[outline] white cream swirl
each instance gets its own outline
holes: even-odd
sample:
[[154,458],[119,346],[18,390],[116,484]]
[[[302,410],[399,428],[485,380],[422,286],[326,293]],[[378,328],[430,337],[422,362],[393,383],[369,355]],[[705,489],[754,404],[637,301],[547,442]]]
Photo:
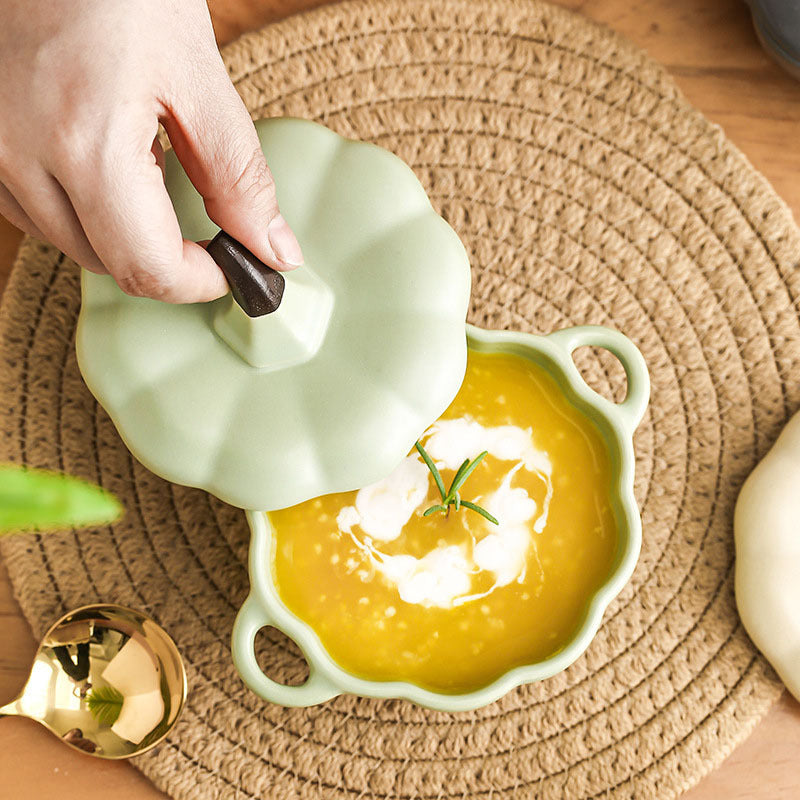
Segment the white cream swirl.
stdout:
[[[494,459],[513,462],[498,488],[483,503],[498,522],[497,526],[481,520],[484,536],[474,539],[471,546],[439,545],[420,558],[408,554],[390,555],[377,548],[375,543],[396,540],[413,514],[419,511],[428,494],[431,475],[417,453],[407,457],[389,477],[358,491],[354,506],[343,507],[337,517],[338,530],[350,536],[378,574],[396,586],[402,601],[419,605],[449,608],[484,596],[497,587],[524,580],[533,531],[540,533],[545,528],[552,492],[552,466],[547,453],[536,448],[531,430],[512,425],[485,427],[468,417],[435,422],[424,438],[425,447],[439,468],[456,470],[465,459],[472,459],[485,450]],[[523,468],[538,475],[545,484],[546,493],[542,509],[523,487],[512,485],[513,477]],[[472,593],[473,578],[483,573],[492,573],[492,587],[487,591]],[[362,537],[352,531],[357,525],[366,535]]]

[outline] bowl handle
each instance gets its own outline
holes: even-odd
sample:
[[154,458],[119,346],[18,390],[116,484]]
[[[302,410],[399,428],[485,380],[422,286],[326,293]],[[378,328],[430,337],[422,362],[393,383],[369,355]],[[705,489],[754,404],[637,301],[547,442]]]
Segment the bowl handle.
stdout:
[[592,346],[604,348],[614,354],[620,361],[625,371],[627,379],[627,393],[625,398],[620,404],[615,404],[598,394],[599,398],[613,417],[620,419],[631,435],[639,424],[649,401],[650,389],[649,375],[646,363],[641,353],[631,340],[619,332],[602,326],[577,326],[560,330],[548,335],[547,339],[566,352],[569,357],[568,369],[572,377],[588,386],[572,360],[572,353],[581,346]]
[[241,608],[234,623],[232,639],[232,652],[234,662],[244,681],[250,688],[264,699],[280,705],[295,707],[315,705],[327,701],[342,692],[309,661],[310,673],[305,683],[295,686],[286,685],[274,681],[264,674],[257,662],[254,649],[256,633],[264,626],[274,623],[255,595],[251,593]]

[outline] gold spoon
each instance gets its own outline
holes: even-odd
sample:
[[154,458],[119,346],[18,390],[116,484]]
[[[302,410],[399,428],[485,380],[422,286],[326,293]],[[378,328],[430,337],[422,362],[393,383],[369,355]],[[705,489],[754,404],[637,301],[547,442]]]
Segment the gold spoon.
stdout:
[[0,708],[0,716],[15,715],[35,719],[72,747],[101,758],[118,759],[140,754],[153,747],[164,738],[175,724],[186,698],[187,684],[183,661],[175,644],[162,628],[145,614],[119,605],[104,604],[85,606],[70,612],[57,621],[45,634],[36,656],[26,685],[15,700]]

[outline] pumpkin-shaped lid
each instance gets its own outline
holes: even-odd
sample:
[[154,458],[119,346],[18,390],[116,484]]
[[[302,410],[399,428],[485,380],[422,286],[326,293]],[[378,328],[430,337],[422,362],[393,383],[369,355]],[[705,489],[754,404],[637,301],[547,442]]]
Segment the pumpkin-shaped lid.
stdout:
[[[284,300],[276,312],[252,320],[227,296],[211,303],[179,306],[125,295],[110,277],[84,272],[77,342],[78,360],[87,385],[110,416],[130,450],[149,469],[173,482],[203,488],[235,506],[270,511],[326,493],[360,488],[387,476],[426,428],[446,409],[462,382],[466,363],[465,318],[470,288],[469,260],[457,235],[433,209],[415,174],[399,158],[374,145],[348,140],[315,123],[290,118],[257,122],[257,131],[273,172],[281,210],[302,246],[307,265],[285,274]],[[193,240],[211,239],[218,230],[207,217],[201,200],[173,155],[167,155],[166,181],[184,236]]]

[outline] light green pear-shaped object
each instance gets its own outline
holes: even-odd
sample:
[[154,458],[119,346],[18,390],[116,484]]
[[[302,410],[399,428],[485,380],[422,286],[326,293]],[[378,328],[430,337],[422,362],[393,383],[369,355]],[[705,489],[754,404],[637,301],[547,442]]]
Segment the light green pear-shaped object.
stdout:
[[[348,140],[313,122],[278,118],[255,123],[274,176],[281,210],[300,241],[307,265],[286,274],[284,301],[276,313],[250,320],[228,296],[212,303],[180,306],[125,295],[110,277],[83,272],[83,299],[77,335],[78,363],[88,386],[111,417],[129,449],[149,469],[173,482],[203,488],[238,507],[272,511],[322,494],[364,487],[390,473],[426,427],[446,409],[462,382],[466,363],[465,318],[470,288],[469,258],[456,234],[434,210],[414,173],[399,158],[374,145]],[[202,202],[172,153],[167,156],[166,182],[185,238],[211,239],[219,229],[206,216]]]

